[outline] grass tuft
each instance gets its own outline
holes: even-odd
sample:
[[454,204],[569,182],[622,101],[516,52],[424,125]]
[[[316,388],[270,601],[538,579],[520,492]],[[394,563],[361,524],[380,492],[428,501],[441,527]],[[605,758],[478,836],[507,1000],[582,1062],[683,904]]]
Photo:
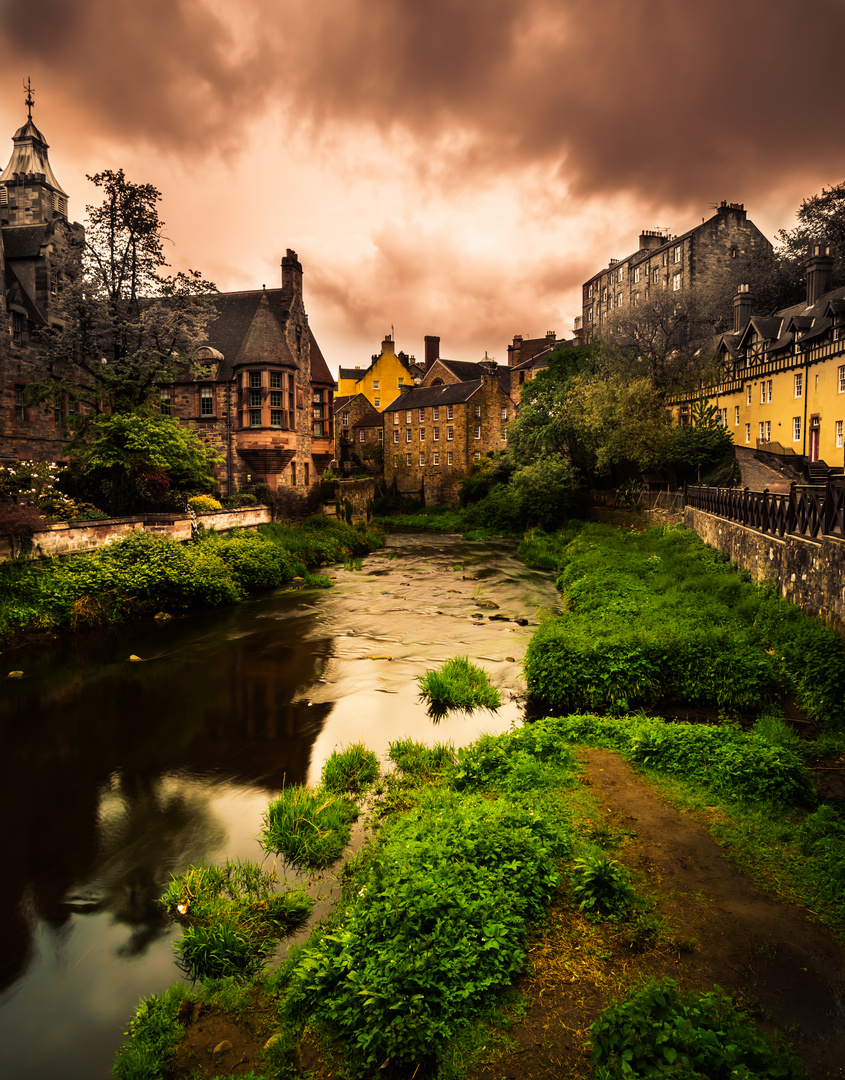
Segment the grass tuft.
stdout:
[[471,711],[478,708],[498,709],[501,705],[501,693],[492,684],[485,670],[469,662],[468,657],[456,657],[448,661],[438,670],[428,671],[418,678],[422,699],[428,702],[432,710],[443,713],[453,710]]
[[320,789],[313,790],[303,786],[296,785],[284,788],[278,799],[271,802],[265,815],[260,841],[265,850],[283,853],[293,864],[314,868],[328,866],[339,858],[351,835],[350,825],[357,817],[359,811],[352,801]]

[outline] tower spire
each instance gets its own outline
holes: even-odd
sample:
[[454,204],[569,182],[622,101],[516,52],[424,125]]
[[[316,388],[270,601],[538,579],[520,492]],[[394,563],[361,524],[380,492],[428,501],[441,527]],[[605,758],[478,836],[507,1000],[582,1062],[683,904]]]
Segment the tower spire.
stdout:
[[33,91],[31,85],[31,80],[27,76],[27,80],[24,84],[24,89],[26,90],[27,94],[25,101],[28,108],[28,119],[32,121],[32,110],[34,103],[33,96],[32,98]]

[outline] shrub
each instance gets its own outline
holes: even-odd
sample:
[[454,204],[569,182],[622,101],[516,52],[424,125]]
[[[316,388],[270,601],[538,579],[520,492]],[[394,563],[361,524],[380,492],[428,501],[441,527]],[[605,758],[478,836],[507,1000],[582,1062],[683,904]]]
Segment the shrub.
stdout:
[[623,915],[635,902],[636,894],[627,871],[615,860],[604,857],[588,857],[575,860],[571,881],[573,897],[581,910],[591,915]]
[[649,980],[640,991],[633,991],[621,1002],[610,1006],[591,1029],[592,1057],[598,1076],[608,1080],[633,1080],[674,1076],[679,1078],[704,1076],[711,1080],[763,1079],[798,1080],[804,1075],[800,1064],[785,1047],[779,1045],[733,1005],[733,1001],[716,986],[711,993],[692,993],[681,997],[676,983],[669,978],[659,981]]
[[410,739],[402,739],[389,743],[389,757],[404,775],[421,783],[430,783],[437,777],[451,769],[455,760],[455,752],[451,743],[443,744],[438,743],[431,747],[415,742]]
[[237,530],[218,540],[214,550],[229,569],[233,578],[244,592],[250,592],[277,587],[292,580],[299,570],[299,563],[294,555],[256,533]]
[[222,504],[211,496],[204,494],[191,496],[187,501],[189,506],[197,513],[207,513],[222,510]]
[[163,994],[142,999],[128,1028],[129,1041],[118,1050],[113,1067],[113,1076],[118,1080],[160,1080],[170,1074],[171,1065],[184,1032],[184,1026],[180,1019],[180,1008],[187,994],[187,987],[180,983],[172,984]]

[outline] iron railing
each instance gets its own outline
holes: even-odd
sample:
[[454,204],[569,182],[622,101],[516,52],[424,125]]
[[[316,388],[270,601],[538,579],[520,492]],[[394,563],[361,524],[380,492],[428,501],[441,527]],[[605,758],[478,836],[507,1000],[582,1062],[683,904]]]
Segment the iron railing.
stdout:
[[829,536],[845,539],[845,479],[840,476],[828,480],[824,487],[791,483],[789,493],[757,492],[748,489],[691,486],[686,489],[684,505],[701,510],[774,536],[792,535],[814,540]]

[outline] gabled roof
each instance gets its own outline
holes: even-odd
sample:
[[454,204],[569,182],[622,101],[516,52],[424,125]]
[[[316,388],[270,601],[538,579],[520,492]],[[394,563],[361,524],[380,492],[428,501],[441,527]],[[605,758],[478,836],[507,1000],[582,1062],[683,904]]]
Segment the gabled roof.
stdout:
[[311,382],[322,385],[327,385],[334,388],[337,385],[329,369],[321,351],[309,327],[310,354],[311,370]]
[[739,347],[745,347],[746,339],[755,331],[761,339],[771,341],[780,336],[780,329],[783,321],[782,317],[770,317],[752,316],[741,335]]
[[349,368],[339,367],[339,379],[359,381],[370,369],[369,367],[365,369],[359,368]]
[[357,395],[343,395],[341,396],[335,395],[333,399],[333,404],[334,412],[336,413],[354,399]]
[[402,411],[407,409],[424,408],[436,406],[465,403],[482,387],[482,380],[478,379],[465,382],[416,387],[412,388],[401,394],[389,405],[384,409],[383,413]]
[[3,227],[3,244],[7,258],[35,258],[40,256],[43,245],[49,241],[52,231],[49,224],[43,223],[36,225],[8,226]]
[[9,302],[16,303],[25,308],[28,318],[34,323],[46,325],[47,321],[45,315],[21,283],[11,265],[6,262],[5,271],[5,283],[6,287],[5,294]]
[[363,415],[356,421],[352,425],[353,428],[377,428],[383,426],[383,417],[381,413],[371,409]]

